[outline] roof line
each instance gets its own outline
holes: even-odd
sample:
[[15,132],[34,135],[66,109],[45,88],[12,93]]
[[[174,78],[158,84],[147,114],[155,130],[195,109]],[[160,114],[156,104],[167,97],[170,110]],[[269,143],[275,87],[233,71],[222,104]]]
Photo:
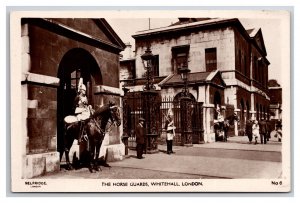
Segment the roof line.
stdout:
[[158,86],[164,85],[169,79],[175,75],[174,73],[167,76],[167,77],[160,82],[159,81]]
[[217,19],[209,20],[205,21],[207,22],[200,21],[186,24],[171,26],[160,28],[149,30],[143,31],[139,33],[137,33],[131,36],[134,38],[150,35],[162,33],[168,32],[172,32],[180,30],[189,28],[193,28],[201,26],[208,26],[215,25],[219,23],[235,22],[239,20],[236,18],[231,18],[227,19],[221,18],[223,19],[218,19],[218,21],[215,20]]

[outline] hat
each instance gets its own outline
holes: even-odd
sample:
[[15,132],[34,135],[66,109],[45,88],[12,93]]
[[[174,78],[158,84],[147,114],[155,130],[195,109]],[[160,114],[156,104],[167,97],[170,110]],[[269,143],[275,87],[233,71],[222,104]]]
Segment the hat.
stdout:
[[171,108],[169,108],[167,114],[169,116],[173,116],[174,114]]
[[78,87],[78,91],[83,90],[87,91],[86,90],[86,87],[83,83],[83,78],[80,78],[79,80]]
[[141,117],[140,116],[139,121],[145,121],[145,119]]
[[86,92],[86,86],[83,84],[82,84],[79,89],[81,90],[85,90]]

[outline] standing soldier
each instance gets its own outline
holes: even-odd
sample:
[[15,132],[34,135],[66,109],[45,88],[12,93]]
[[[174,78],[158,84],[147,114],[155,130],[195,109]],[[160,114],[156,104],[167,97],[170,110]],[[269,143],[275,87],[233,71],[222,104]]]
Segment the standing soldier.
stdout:
[[167,135],[166,139],[167,145],[167,154],[169,154],[174,153],[172,149],[173,143],[173,139],[175,135],[175,131],[176,127],[174,126],[173,113],[171,109],[169,109],[168,112],[168,114],[166,118],[166,122],[165,127]]
[[136,136],[136,140],[137,146],[136,144],[137,157],[138,159],[142,159],[145,158],[141,155],[143,155],[143,148],[145,141],[145,130],[144,125],[145,119],[143,118],[139,118],[139,123],[136,128],[135,130]]

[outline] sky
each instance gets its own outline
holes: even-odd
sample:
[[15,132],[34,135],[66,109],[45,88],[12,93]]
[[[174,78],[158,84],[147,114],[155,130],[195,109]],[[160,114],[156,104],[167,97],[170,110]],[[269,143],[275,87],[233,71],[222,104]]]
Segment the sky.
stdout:
[[[265,19],[239,18],[240,21],[245,28],[245,29],[256,28],[261,28],[262,32],[267,53],[267,58],[271,64],[269,66],[269,79],[276,79],[280,85],[282,81],[281,75],[282,69],[281,51],[279,40],[281,34],[280,29],[280,24],[277,18],[271,19],[269,18]],[[126,43],[130,42],[134,50],[134,40],[131,36],[136,33],[135,32],[149,29],[149,18],[141,18],[129,19],[123,18],[121,19],[106,19],[125,44]],[[164,27],[169,25],[178,21],[178,18],[160,18],[162,19],[154,18],[150,18],[150,29]]]

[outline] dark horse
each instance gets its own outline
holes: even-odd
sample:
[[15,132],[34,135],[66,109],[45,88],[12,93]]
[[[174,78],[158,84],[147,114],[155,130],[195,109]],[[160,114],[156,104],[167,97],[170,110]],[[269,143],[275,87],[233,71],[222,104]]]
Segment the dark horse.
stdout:
[[224,119],[224,121],[215,123],[214,126],[216,138],[216,141],[220,141],[227,142],[228,133],[229,129],[230,126],[234,125],[234,121],[238,121],[239,120],[237,115],[236,114],[232,114]]
[[[84,121],[74,123],[65,125],[64,144],[64,149],[60,153],[60,160],[64,152],[66,159],[67,169],[71,169],[73,168],[69,160],[69,152],[75,138],[80,141],[86,140],[88,144],[88,150],[89,154],[88,159],[90,173],[94,170],[98,171],[99,170],[97,162],[99,156],[100,148],[106,132],[115,124],[120,127],[121,122],[119,110],[117,106],[111,103],[106,105],[105,105],[96,110],[90,118]],[[86,132],[87,138],[83,138],[83,131]],[[108,122],[110,125],[107,127]]]

